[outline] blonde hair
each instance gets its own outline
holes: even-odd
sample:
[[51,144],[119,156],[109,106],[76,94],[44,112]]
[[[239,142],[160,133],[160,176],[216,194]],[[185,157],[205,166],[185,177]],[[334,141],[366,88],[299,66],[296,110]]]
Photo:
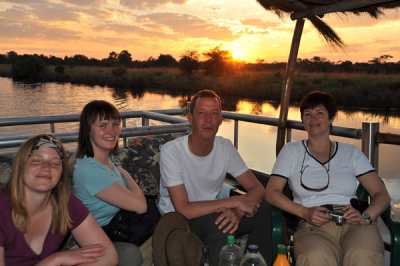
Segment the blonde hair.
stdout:
[[[14,159],[10,177],[4,188],[9,201],[13,222],[20,233],[25,233],[27,224],[28,216],[26,208],[24,189],[24,170],[25,164],[31,154],[33,149],[40,139],[45,138],[50,138],[54,141],[61,143],[58,139],[51,135],[41,134],[30,138],[21,145]],[[62,170],[60,179],[56,186],[51,190],[50,201],[52,212],[52,226],[51,233],[56,233],[57,229],[60,229],[61,234],[65,235],[71,226],[72,222],[68,212],[68,205],[71,195],[71,185],[67,170],[67,157],[64,148],[59,144],[62,157]]]

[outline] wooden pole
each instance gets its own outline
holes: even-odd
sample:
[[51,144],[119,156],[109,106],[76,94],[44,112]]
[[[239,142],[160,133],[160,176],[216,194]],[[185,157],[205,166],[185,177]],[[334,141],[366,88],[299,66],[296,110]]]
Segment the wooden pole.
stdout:
[[292,85],[294,72],[301,38],[302,33],[304,25],[304,19],[297,19],[295,29],[293,36],[290,53],[286,70],[282,89],[281,98],[281,103],[280,114],[278,123],[278,127],[276,147],[276,154],[277,156],[285,143],[285,133],[287,121],[288,111],[290,100],[291,89]]

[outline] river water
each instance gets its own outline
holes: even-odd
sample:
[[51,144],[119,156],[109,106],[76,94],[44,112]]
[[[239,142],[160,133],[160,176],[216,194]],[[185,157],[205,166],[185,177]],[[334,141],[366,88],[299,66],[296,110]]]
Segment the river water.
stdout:
[[[185,95],[178,96],[162,93],[148,92],[136,93],[128,91],[118,92],[111,88],[96,86],[92,87],[81,85],[49,83],[31,85],[20,83],[14,83],[10,78],[0,78],[0,118],[69,114],[76,114],[80,112],[85,104],[92,100],[101,99],[111,102],[121,111],[181,108],[185,105],[189,96]],[[271,172],[275,158],[276,127],[239,122],[239,151],[249,167],[269,173]],[[362,110],[351,112],[339,111],[333,125],[357,128],[362,128],[362,121],[380,121],[380,132],[400,134],[400,120],[398,116],[385,116]],[[253,101],[242,99],[224,99],[224,109],[241,113],[258,115],[279,118],[279,104],[266,101]],[[400,156],[400,147],[392,145],[379,145],[379,175],[385,179],[400,178],[399,160]],[[31,135],[39,133],[50,132],[49,125],[35,125],[31,126],[6,127],[0,128],[0,136],[15,135]],[[233,140],[233,121],[225,120],[221,126],[218,134]],[[78,123],[56,125],[56,132],[69,131],[78,131]],[[289,109],[288,120],[300,120],[299,108],[294,106]],[[331,139],[355,144],[359,148],[362,141],[336,137]],[[292,139],[297,140],[306,138],[305,132],[293,130]],[[141,119],[133,119],[128,122],[128,126],[141,126]],[[151,124],[157,124],[153,120]]]

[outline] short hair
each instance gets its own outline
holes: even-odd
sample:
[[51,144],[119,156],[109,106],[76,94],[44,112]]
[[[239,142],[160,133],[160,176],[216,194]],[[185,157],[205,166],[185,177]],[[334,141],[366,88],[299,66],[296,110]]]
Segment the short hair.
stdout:
[[210,90],[201,90],[196,93],[196,94],[192,96],[190,105],[190,109],[189,111],[192,115],[197,101],[200,98],[216,98],[219,104],[220,108],[221,111],[222,109],[222,102],[220,98],[214,91]]
[[[102,120],[116,120],[121,121],[121,116],[118,110],[115,106],[108,102],[103,100],[94,100],[96,101],[89,102],[83,109],[80,116],[80,120],[78,140],[78,148],[77,157],[81,158],[85,155],[89,157],[94,157],[94,153],[92,145],[90,139],[90,131],[92,126],[96,121],[97,119]],[[116,145],[110,153],[118,153],[118,140]]]
[[41,138],[52,138],[57,144],[57,153],[62,161],[62,170],[60,179],[56,186],[51,190],[50,201],[52,208],[52,233],[56,233],[57,229],[60,229],[60,232],[65,235],[67,233],[67,229],[71,227],[72,222],[68,212],[68,205],[71,195],[71,187],[70,180],[67,169],[67,158],[66,153],[59,139],[51,135],[45,134],[41,134],[30,138],[21,145],[14,159],[9,180],[5,185],[4,189],[8,198],[11,209],[11,215],[14,224],[20,233],[26,232],[26,229],[28,217],[26,206],[24,188],[24,171],[26,162],[31,155],[35,146]]
[[319,105],[322,105],[327,109],[329,118],[330,120],[335,117],[337,110],[337,105],[334,96],[327,92],[317,91],[312,91],[305,95],[302,99],[300,103],[301,120],[303,120],[303,116],[305,108],[306,109],[312,109]]

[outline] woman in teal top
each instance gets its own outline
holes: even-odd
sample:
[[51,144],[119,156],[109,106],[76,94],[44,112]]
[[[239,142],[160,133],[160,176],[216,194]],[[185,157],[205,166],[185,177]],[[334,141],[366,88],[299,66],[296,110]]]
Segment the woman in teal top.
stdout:
[[81,114],[78,142],[78,150],[76,154],[76,161],[73,174],[74,189],[74,193],[88,208],[101,226],[107,225],[118,211],[122,209],[141,214],[147,211],[146,201],[143,193],[139,187],[134,181],[127,171],[114,165],[110,159],[110,155],[118,151],[118,144],[121,131],[121,117],[118,110],[111,104],[105,101],[92,101],[85,106]]
[[132,178],[129,173],[120,167],[116,167],[110,159],[110,156],[118,151],[118,144],[121,131],[121,117],[119,111],[111,104],[105,101],[96,100],[89,103],[84,107],[80,117],[80,123],[77,152],[73,155],[69,161],[69,169],[73,174],[73,192],[88,208],[102,228],[107,226],[120,209],[142,214],[147,212],[147,205],[145,197],[142,191]]

